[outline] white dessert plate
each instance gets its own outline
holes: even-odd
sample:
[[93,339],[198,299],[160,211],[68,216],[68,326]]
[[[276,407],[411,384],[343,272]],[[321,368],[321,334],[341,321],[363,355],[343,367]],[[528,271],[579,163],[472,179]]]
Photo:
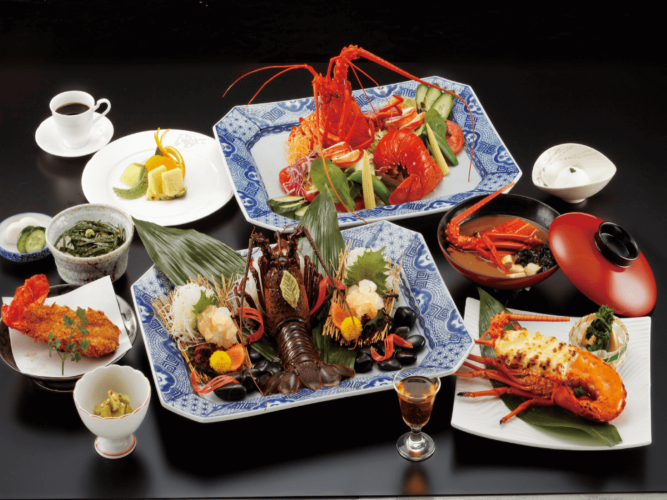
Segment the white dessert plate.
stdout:
[[232,197],[232,191],[218,145],[214,139],[195,132],[171,129],[162,143],[176,148],[183,157],[186,168],[184,183],[187,188],[187,194],[181,198],[167,201],[148,201],[145,197],[129,200],[118,197],[113,190],[114,187],[125,189],[129,188],[119,180],[121,176],[130,163],[143,163],[154,154],[156,147],[154,136],[155,131],[146,131],[126,136],[111,143],[93,156],[84,169],[82,177],[82,188],[88,202],[114,205],[136,218],[165,226],[174,226],[196,221],[213,213],[225,205]]
[[[62,138],[58,135],[53,117],[50,117],[40,124],[35,135],[36,142],[41,149],[50,154],[62,157],[79,157],[95,153],[108,144],[113,136],[114,128],[110,120],[105,115],[93,125],[87,144],[80,148],[69,148],[64,145]],[[94,113],[96,118],[101,115],[98,113]]]
[[[651,317],[621,318],[629,332],[628,352],[625,361],[616,368],[627,390],[626,407],[620,416],[611,422],[619,432],[623,441],[611,448],[583,432],[576,431],[569,435],[557,434],[544,427],[534,427],[516,417],[501,425],[499,420],[510,412],[500,398],[492,397],[468,398],[455,396],[451,423],[454,428],[482,437],[522,445],[542,448],[568,450],[596,451],[613,450],[646,446],[652,442],[651,426],[650,333]],[[569,331],[579,318],[572,317],[569,322],[556,323],[542,322],[526,322],[521,325],[531,331],[554,337],[567,343]],[[464,325],[474,338],[478,338],[479,300],[468,298],[466,302]],[[483,379],[457,378],[455,393],[488,390],[492,387],[490,381]],[[471,353],[480,355],[479,345],[475,345]],[[509,310],[521,314],[537,314],[533,312]]]

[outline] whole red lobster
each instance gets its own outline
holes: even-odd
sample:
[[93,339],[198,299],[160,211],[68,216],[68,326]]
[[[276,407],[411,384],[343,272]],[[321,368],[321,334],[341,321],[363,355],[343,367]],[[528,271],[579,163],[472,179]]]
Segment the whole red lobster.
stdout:
[[[343,377],[352,377],[356,374],[353,369],[337,364],[330,364],[322,362],[310,336],[310,315],[318,310],[324,300],[326,285],[335,283],[309,231],[304,226],[298,226],[285,241],[277,234],[277,244],[273,249],[261,233],[252,233],[244,275],[235,293],[238,297],[242,296],[251,308],[257,309],[252,298],[244,289],[250,271],[255,282],[261,307],[265,312],[268,332],[276,337],[279,356],[285,370],[270,377],[264,388],[266,394],[282,393],[286,395],[293,394],[303,387],[316,391],[322,387],[334,387],[339,385]],[[298,240],[304,237],[308,239],[328,276],[325,280],[316,270],[315,264],[305,257],[305,280],[300,269],[300,260],[297,252]],[[286,272],[291,274],[298,284],[299,298],[295,308],[288,303],[280,287]],[[251,264],[253,249],[257,245],[263,254],[258,260],[259,274]],[[243,317],[243,300],[239,300],[239,317]],[[335,286],[345,287],[341,283]]]
[[[292,69],[303,68],[312,72],[315,110],[309,117],[301,120],[300,126],[293,128],[288,141],[308,140],[311,151],[316,145],[322,153],[328,148],[333,153],[349,148],[360,149],[369,147],[375,139],[375,130],[383,120],[394,117],[402,102],[400,97],[370,115],[363,114],[352,94],[351,84],[347,77],[350,67],[359,81],[357,70],[365,75],[378,85],[373,79],[351,62],[362,57],[386,67],[407,78],[448,93],[462,101],[468,110],[471,118],[473,142],[471,146],[470,165],[471,170],[474,151],[474,119],[471,111],[465,100],[453,92],[422,80],[364,49],[354,45],[342,49],[341,54],[331,59],[326,76],[319,74],[309,64],[272,66],[258,69],[245,74],[232,83],[225,93],[238,81],[249,74],[272,68],[282,68],[282,70],[265,82],[249,102],[249,105],[269,81]],[[401,194],[394,199],[399,203],[419,199],[432,190],[442,177],[434,183],[432,174],[428,174],[426,178],[409,182],[406,186],[400,185]],[[421,177],[424,169],[430,170],[431,164],[421,166],[413,163],[423,158],[424,154],[410,154],[410,164],[402,165],[409,176]],[[326,169],[325,170],[328,180],[340,203],[345,206]],[[403,141],[411,153],[417,147],[417,143]],[[401,154],[395,154],[393,160],[399,161]],[[341,142],[346,143],[340,147],[336,146]],[[345,207],[351,212],[353,207]],[[425,152],[425,146],[419,141]]]

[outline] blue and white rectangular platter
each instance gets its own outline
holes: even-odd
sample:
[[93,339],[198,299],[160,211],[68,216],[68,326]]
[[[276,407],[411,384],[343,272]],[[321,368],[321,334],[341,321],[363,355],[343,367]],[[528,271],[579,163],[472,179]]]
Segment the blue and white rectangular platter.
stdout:
[[[293,126],[299,124],[299,117],[306,117],[315,109],[313,96],[303,99],[235,107],[213,127],[214,135],[219,142],[235,195],[246,219],[253,224],[274,230],[281,230],[294,221],[271,211],[267,200],[285,195],[278,182],[278,174],[287,164],[283,154],[283,146]],[[458,155],[459,165],[450,169],[450,174],[430,193],[420,201],[359,211],[359,215],[367,221],[394,220],[443,212],[469,197],[488,194],[511,182],[517,182],[522,173],[495,129],[471,87],[439,77],[429,77],[424,80],[455,92],[465,100],[473,113],[475,144],[473,167],[469,182],[468,177],[472,139],[472,124],[467,109],[461,101],[456,98],[450,118],[461,126],[466,139],[466,145]],[[385,102],[385,96],[398,95],[414,98],[418,82],[411,81],[354,91],[354,97],[364,113],[371,112],[371,102],[377,108]],[[339,213],[338,217],[340,226],[347,227],[360,224],[354,215]]]
[[[153,265],[132,287],[132,294],[160,402],[167,409],[197,422],[208,423],[235,419],[333,399],[392,389],[394,372],[384,372],[377,369],[342,382],[340,386],[312,391],[304,388],[290,397],[279,394],[268,396],[268,407],[260,395],[237,402],[225,402],[213,394],[200,397],[193,392],[188,371],[179,351],[153,310],[151,300],[168,293],[174,288],[167,277]],[[394,260],[402,258],[402,274],[397,306],[408,305],[420,313],[415,329],[426,338],[426,346],[418,358],[418,365],[432,368],[441,376],[450,375],[461,366],[474,344],[436,266],[422,235],[388,222],[381,222],[343,231],[344,240],[353,247],[384,248],[384,254]],[[240,251],[243,256],[248,251]]]

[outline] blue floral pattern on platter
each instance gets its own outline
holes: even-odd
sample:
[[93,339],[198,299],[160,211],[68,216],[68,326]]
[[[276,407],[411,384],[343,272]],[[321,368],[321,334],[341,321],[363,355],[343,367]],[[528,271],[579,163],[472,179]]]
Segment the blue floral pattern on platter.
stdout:
[[[419,357],[419,365],[432,368],[441,376],[449,375],[458,369],[474,345],[472,338],[465,328],[461,317],[445,285],[422,235],[388,222],[380,222],[343,231],[343,238],[353,247],[384,248],[384,255],[394,260],[403,258],[399,295],[409,306],[420,312],[416,330],[426,338],[426,347]],[[165,408],[199,422],[215,422],[259,414],[265,411],[265,401],[260,395],[237,402],[226,403],[213,396],[199,397],[193,392],[188,371],[176,346],[154,312],[151,300],[169,293],[173,288],[171,281],[154,265],[132,287],[132,293],[160,401]],[[324,388],[315,392],[305,389],[287,397],[281,394],[268,396],[268,412],[305,404],[382,390],[391,389],[394,372],[374,372],[360,374],[334,388]],[[243,256],[248,251],[240,251]]]
[[[265,182],[277,183],[277,179],[262,179],[252,149],[262,137],[286,132],[299,123],[298,119],[309,115],[314,109],[314,99],[310,97],[296,100],[235,107],[212,128],[220,145],[237,200],[247,220],[252,223],[274,230],[280,230],[296,221],[274,213],[269,207]],[[473,166],[481,180],[473,189],[409,203],[359,211],[359,215],[369,222],[398,219],[446,211],[457,203],[474,196],[490,194],[508,183],[517,181],[521,175],[521,171],[494,128],[471,87],[439,77],[427,77],[427,81],[453,91],[465,100],[473,113],[475,125],[475,146]],[[413,80],[396,84],[362,90],[353,91],[353,95],[364,113],[372,112],[371,103],[377,104],[386,96],[394,94],[414,98],[418,83]],[[464,148],[469,157],[472,140],[472,124],[467,110],[460,100],[456,99],[450,118],[461,126],[466,140]],[[340,213],[338,216],[340,227],[358,225],[360,220],[353,215]],[[282,149],[275,154],[282,156]]]

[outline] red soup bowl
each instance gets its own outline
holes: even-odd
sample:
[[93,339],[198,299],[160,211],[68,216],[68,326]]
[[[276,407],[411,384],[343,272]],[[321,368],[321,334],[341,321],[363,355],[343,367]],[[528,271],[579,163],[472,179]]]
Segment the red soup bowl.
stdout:
[[[558,265],[537,274],[530,276],[514,278],[491,276],[470,269],[462,265],[453,259],[448,250],[450,244],[446,239],[445,229],[452,219],[486,197],[487,196],[476,196],[463,201],[456,205],[443,216],[438,227],[438,242],[443,253],[450,264],[460,273],[474,282],[485,286],[497,289],[520,289],[533,286],[545,280],[557,271]],[[461,225],[480,217],[492,215],[503,215],[521,218],[540,226],[548,231],[550,225],[560,214],[546,204],[528,197],[511,194],[503,194],[490,201],[462,221]]]

